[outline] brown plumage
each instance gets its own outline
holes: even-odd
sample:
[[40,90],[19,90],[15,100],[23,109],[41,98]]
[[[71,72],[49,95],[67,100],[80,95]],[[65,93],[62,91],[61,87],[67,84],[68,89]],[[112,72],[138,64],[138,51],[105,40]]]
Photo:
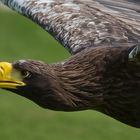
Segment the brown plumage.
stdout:
[[90,0],[86,1],[82,0],[81,1],[75,0],[69,2],[61,0],[52,1],[36,0],[9,0],[1,0],[4,4],[35,21],[64,45],[72,55],[70,58],[63,62],[55,64],[46,64],[42,62],[33,60],[20,60],[11,64],[2,62],[0,65],[0,87],[12,91],[33,101],[42,107],[60,111],[76,111],[80,110],[93,109],[104,113],[122,122],[135,127],[140,127],[140,59],[139,55],[140,49],[139,43],[140,37],[140,16],[138,7],[139,3],[131,2],[128,0],[119,0],[118,2],[101,0],[94,1]]
[[41,62],[30,60],[23,61],[23,60],[13,63],[14,68],[22,73],[24,77],[26,71],[30,72],[30,76],[25,77],[22,81],[27,85],[16,89],[8,89],[35,102],[41,106],[47,108],[59,111],[75,111],[89,109],[94,109],[104,113],[118,120],[128,124],[136,127],[140,127],[139,114],[140,116],[140,97],[139,93],[140,89],[140,72],[139,74],[140,69],[139,62],[131,60],[129,60],[129,53],[134,49],[134,45],[132,48],[122,47],[111,47],[93,48],[85,50],[73,56],[63,63],[53,64],[45,64]]

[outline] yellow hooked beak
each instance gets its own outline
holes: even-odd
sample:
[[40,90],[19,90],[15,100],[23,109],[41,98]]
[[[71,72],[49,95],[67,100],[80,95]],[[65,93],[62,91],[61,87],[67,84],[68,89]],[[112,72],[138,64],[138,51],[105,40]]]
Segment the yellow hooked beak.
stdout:
[[20,72],[14,69],[11,63],[5,62],[0,62],[0,88],[4,88],[15,89],[19,86],[24,86],[25,84],[26,83],[22,82],[22,78]]

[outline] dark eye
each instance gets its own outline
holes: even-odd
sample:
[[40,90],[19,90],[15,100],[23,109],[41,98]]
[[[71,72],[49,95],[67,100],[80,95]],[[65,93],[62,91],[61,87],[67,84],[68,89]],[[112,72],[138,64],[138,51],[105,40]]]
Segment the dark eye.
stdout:
[[31,77],[31,73],[28,71],[24,71],[26,70],[22,71],[21,72],[23,78],[27,78]]

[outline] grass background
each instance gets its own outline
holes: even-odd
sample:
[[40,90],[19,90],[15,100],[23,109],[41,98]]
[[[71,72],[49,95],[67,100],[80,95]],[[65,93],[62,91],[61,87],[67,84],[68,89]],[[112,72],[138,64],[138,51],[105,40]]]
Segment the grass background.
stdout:
[[[87,111],[68,113],[51,111],[46,109],[46,110],[39,107],[35,104],[30,101],[12,93],[1,90],[0,91],[0,139],[11,140],[74,140],[126,140],[140,140],[140,130],[126,125],[119,122],[107,116],[102,114],[95,111]],[[12,61],[20,59],[38,59],[44,61],[48,63],[60,61],[69,57],[69,54],[54,40],[44,31],[39,27],[23,17],[13,12],[5,11],[4,12],[1,8],[0,13],[0,61]]]

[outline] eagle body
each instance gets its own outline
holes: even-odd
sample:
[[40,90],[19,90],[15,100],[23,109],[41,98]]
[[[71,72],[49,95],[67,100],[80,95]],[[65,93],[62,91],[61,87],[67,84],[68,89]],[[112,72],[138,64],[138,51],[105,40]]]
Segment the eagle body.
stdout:
[[0,0],[3,3],[12,9],[32,20],[53,36],[57,40],[73,55],[65,61],[55,64],[46,64],[43,62],[32,60],[20,60],[12,63],[2,62],[0,64],[0,87],[18,94],[33,101],[42,107],[58,111],[74,111],[92,109],[102,112],[122,122],[135,127],[140,127],[140,56],[140,10],[139,11],[140,5],[138,1],[131,0],[119,0],[115,2],[112,0],[66,0]]

